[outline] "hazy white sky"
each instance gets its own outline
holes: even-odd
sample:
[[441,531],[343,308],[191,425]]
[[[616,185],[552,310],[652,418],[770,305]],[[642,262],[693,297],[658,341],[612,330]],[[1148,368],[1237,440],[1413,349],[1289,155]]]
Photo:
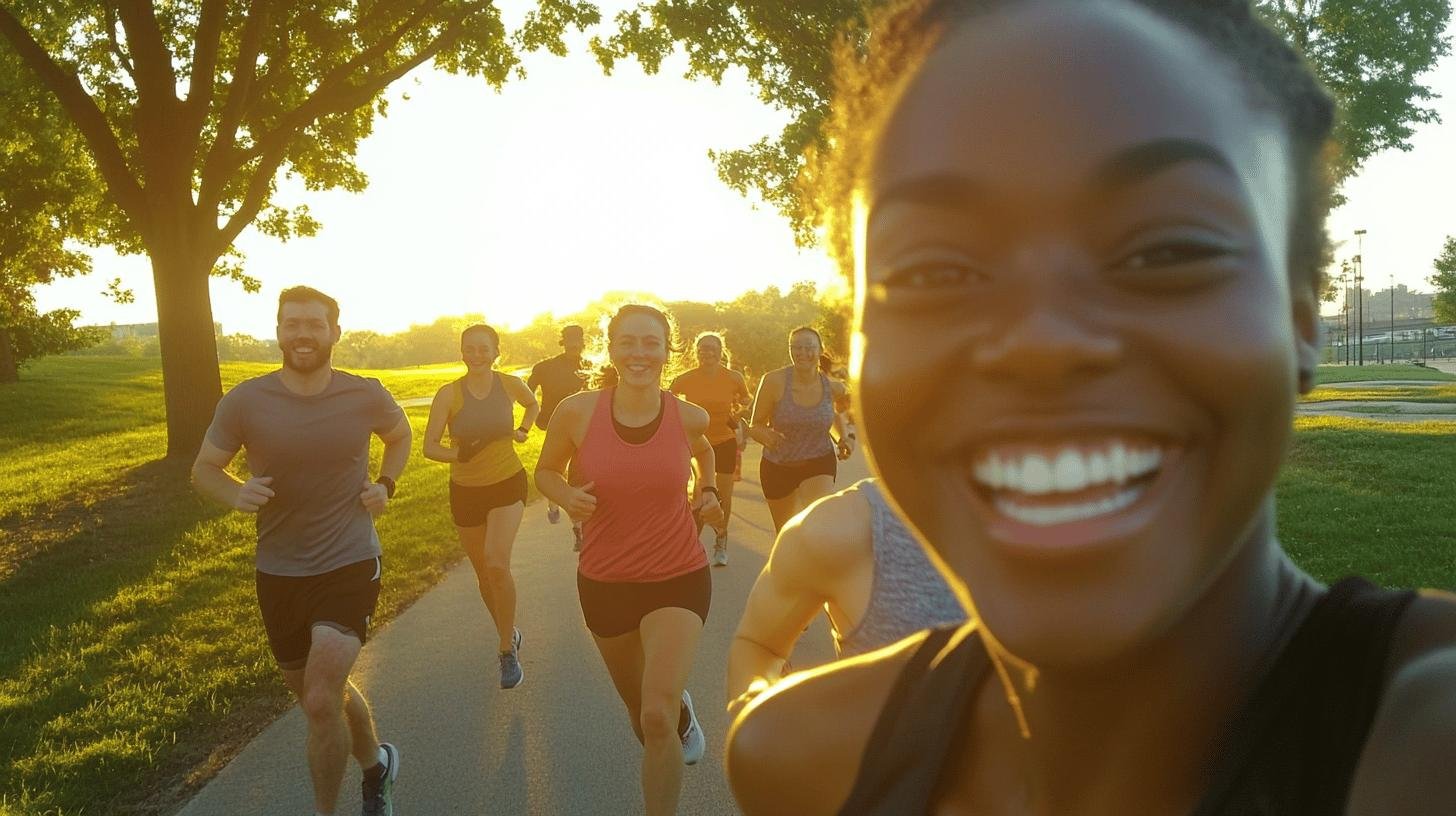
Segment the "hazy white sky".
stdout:
[[[335,295],[341,302],[343,328],[392,332],[445,315],[477,312],[503,326],[520,326],[540,312],[570,313],[609,290],[650,291],[665,299],[719,300],[772,284],[836,280],[834,268],[819,251],[798,252],[784,221],[771,209],[754,206],[719,182],[706,150],[739,147],[780,130],[787,117],[759,102],[747,84],[735,76],[721,86],[683,81],[680,61],[651,78],[627,62],[606,78],[589,55],[579,48],[563,60],[545,54],[527,57],[529,77],[496,94],[482,82],[423,70],[393,88],[391,113],[360,148],[358,163],[372,181],[365,193],[310,193],[285,182],[280,202],[307,203],[324,228],[317,237],[282,244],[247,230],[239,240],[249,273],[263,282],[261,294],[249,295],[227,279],[212,281],[214,317],[226,331],[272,336],[277,291],[303,282]],[[1418,129],[1410,152],[1377,155],[1345,188],[1350,202],[1330,218],[1332,237],[1349,241],[1336,256],[1354,255],[1353,229],[1364,228],[1367,289],[1384,288],[1391,279],[1423,290],[1445,235],[1456,235],[1456,57],[1447,57],[1426,80],[1443,98],[1435,101],[1445,123]],[[155,300],[147,261],[97,252],[94,275],[56,283],[37,292],[40,308],[78,307],[85,323],[142,323],[155,321]],[[106,281],[118,276],[137,293],[134,305],[116,305],[100,294]]]

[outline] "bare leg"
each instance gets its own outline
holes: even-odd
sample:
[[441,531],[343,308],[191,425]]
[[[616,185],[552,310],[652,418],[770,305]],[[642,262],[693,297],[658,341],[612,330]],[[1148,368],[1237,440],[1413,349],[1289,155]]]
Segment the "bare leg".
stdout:
[[479,593],[493,622],[498,619],[496,601],[487,572],[485,556],[485,544],[488,524],[467,528],[456,526],[462,548],[470,561],[476,576]]
[[790,493],[789,495],[778,499],[765,499],[774,525],[775,533],[779,532],[787,522],[797,513],[799,508],[794,493]]
[[731,515],[733,493],[735,484],[733,474],[715,474],[715,480],[723,513],[722,520],[715,527],[720,536],[726,536]]
[[[350,736],[353,727],[345,713],[345,689],[348,684],[348,675],[361,648],[359,639],[320,624],[312,629],[312,642],[305,669],[284,671],[285,680],[298,696],[308,724],[307,755],[314,792],[315,808],[320,813],[334,813],[345,764],[358,738]],[[368,720],[369,712],[365,705],[361,714]],[[371,735],[374,730],[371,720],[366,728]],[[351,689],[351,697],[358,693],[356,689]]]
[[643,741],[640,719],[640,704],[642,681],[643,659],[642,644],[639,632],[635,631],[611,638],[604,638],[593,635],[594,640],[606,666],[619,696],[625,705],[632,729],[639,742]]
[[483,544],[483,561],[485,577],[493,603],[490,609],[497,628],[500,653],[512,651],[516,608],[516,588],[510,568],[513,546],[524,512],[524,503],[517,503],[492,509],[488,515]]
[[675,814],[680,795],[683,763],[682,745],[678,728],[682,702],[682,693],[691,667],[703,622],[691,611],[675,607],[655,610],[643,618],[640,629],[643,659],[640,719],[645,751],[642,766],[642,780],[646,815],[657,816]]

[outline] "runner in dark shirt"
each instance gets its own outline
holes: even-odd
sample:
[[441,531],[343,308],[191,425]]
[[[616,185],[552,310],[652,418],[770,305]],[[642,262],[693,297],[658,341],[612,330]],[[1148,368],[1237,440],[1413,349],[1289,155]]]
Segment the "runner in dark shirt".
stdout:
[[[538,429],[545,431],[557,406],[567,397],[588,387],[588,364],[582,357],[585,344],[582,326],[572,324],[562,327],[559,343],[563,348],[563,353],[539,362],[533,366],[526,384],[533,395],[539,387],[541,393],[540,410],[535,422]],[[560,521],[560,508],[548,499],[547,520],[554,525]],[[582,544],[581,523],[573,522],[574,551],[580,552]]]

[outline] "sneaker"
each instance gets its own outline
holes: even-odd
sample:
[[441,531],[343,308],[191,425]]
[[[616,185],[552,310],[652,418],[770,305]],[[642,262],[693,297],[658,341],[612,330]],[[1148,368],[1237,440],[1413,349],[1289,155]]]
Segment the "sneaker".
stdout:
[[513,648],[511,652],[501,653],[499,657],[500,663],[500,686],[503,690],[517,687],[523,681],[524,673],[518,658],[518,653],[522,639],[519,629],[514,629],[513,634]]
[[727,550],[727,542],[726,537],[719,537],[716,542],[713,550],[712,565],[716,567],[726,567],[728,563]]
[[689,722],[685,731],[680,734],[682,745],[683,760],[685,765],[693,765],[700,761],[705,752],[706,742],[704,734],[695,713],[690,694],[684,689],[682,697],[683,704],[686,708],[689,716]]
[[581,552],[583,545],[583,534],[580,524],[575,524],[573,527],[574,542],[573,551],[577,553]]
[[559,507],[555,505],[548,505],[546,516],[549,523],[552,524],[558,524],[561,518],[561,512]]
[[400,766],[398,749],[392,744],[386,742],[379,745],[384,756],[382,762],[385,767],[384,773],[376,789],[371,792],[368,785],[365,785],[362,811],[363,816],[393,816],[392,792],[398,776]]

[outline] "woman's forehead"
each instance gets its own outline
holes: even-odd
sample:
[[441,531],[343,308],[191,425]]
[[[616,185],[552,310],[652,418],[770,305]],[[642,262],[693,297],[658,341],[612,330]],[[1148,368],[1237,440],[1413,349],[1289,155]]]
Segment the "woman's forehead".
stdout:
[[1280,185],[1289,186],[1286,161],[1269,168],[1268,143],[1271,131],[1283,153],[1282,128],[1276,116],[1251,104],[1255,96],[1235,66],[1186,29],[1130,3],[1109,0],[1079,4],[1027,2],[956,25],[930,53],[894,108],[880,140],[866,190],[870,203],[881,190],[921,177],[962,176],[997,196],[1035,199],[1042,196],[1064,196],[1093,183],[1114,158],[1141,145],[1170,140],[1202,145],[1225,159],[1234,175],[1258,187],[1252,176],[1275,174]]

